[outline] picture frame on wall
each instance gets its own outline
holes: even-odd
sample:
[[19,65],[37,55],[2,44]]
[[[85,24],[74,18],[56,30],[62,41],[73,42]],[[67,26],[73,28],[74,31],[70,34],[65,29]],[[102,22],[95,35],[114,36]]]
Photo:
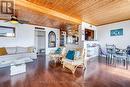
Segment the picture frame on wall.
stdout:
[[0,37],[15,37],[15,27],[10,27],[4,26],[0,26]]
[[110,30],[110,36],[123,36],[123,28],[118,29]]

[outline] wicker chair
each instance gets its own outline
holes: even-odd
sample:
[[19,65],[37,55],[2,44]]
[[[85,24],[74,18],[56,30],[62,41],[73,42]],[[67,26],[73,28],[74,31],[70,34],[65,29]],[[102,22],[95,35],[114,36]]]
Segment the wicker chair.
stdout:
[[60,63],[65,54],[65,47],[60,47],[61,49],[61,53],[60,54],[56,54],[55,51],[51,51],[49,54],[51,61],[54,61],[56,63],[58,61],[60,61]]
[[77,67],[85,65],[84,64],[84,49],[80,49],[82,48],[79,49],[75,49],[79,51],[80,51],[80,55],[79,58],[76,58],[75,56],[74,60],[70,60],[66,58],[66,56],[64,56],[64,58],[62,60],[63,64],[63,68],[68,68],[66,69],[72,70],[70,71],[74,74],[77,68]]

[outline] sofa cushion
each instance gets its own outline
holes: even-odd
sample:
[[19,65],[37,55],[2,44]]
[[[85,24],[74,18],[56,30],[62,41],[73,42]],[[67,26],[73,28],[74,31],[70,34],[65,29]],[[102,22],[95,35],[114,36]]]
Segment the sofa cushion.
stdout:
[[80,58],[80,51],[76,51],[75,53],[75,57],[76,59]]
[[3,47],[4,48],[0,48],[0,56],[5,55],[7,55],[7,52],[5,48]]
[[28,48],[26,47],[17,47],[16,49],[16,53],[27,53],[28,52]]
[[6,47],[7,54],[15,54],[16,52],[16,47]]

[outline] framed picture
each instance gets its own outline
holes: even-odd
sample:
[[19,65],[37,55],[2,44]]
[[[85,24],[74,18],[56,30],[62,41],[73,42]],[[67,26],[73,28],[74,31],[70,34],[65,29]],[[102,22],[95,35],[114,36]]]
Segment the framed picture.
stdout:
[[1,0],[0,2],[1,6],[0,4],[1,8],[1,13],[4,14],[13,14],[14,12],[14,0]]
[[15,37],[15,27],[10,27],[4,26],[0,26],[0,37]]
[[123,28],[119,29],[111,30],[110,32],[110,36],[123,36]]

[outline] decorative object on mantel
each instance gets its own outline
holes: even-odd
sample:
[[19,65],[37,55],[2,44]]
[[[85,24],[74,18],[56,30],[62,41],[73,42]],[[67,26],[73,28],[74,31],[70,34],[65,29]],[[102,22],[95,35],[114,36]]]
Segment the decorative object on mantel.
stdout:
[[67,44],[76,44],[76,46],[79,42],[79,36],[78,25],[68,25],[66,26],[67,32]]
[[123,36],[123,28],[119,28],[121,29],[115,29],[110,31],[110,36]]
[[56,47],[56,34],[52,31],[50,31],[48,35],[48,47],[53,48],[51,47]]
[[10,27],[4,26],[0,26],[0,37],[15,37],[15,27]]

